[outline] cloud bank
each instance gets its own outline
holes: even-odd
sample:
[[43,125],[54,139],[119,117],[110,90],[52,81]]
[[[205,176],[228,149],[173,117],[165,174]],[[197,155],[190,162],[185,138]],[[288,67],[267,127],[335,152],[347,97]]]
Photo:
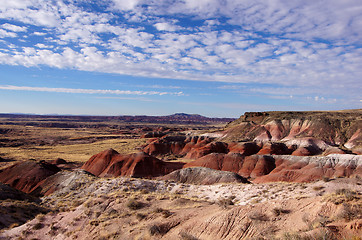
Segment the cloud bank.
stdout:
[[114,90],[92,89],[80,89],[64,88],[60,88],[38,87],[21,86],[5,85],[0,85],[0,89],[3,90],[25,91],[42,92],[61,93],[84,94],[103,94],[126,95],[160,95],[158,96],[169,95],[182,96],[184,92],[169,92],[147,91],[140,91],[118,90]]
[[332,0],[328,1],[316,0],[297,1],[279,0],[264,1],[260,0],[202,0],[198,1],[190,0],[105,0],[97,1],[97,6],[91,1],[0,0],[0,64],[18,65],[30,67],[43,65],[63,69],[72,69],[139,76],[204,81],[215,81],[231,83],[255,83],[267,85],[267,89],[249,90],[276,94],[292,87],[298,92],[335,95],[345,95],[359,103],[361,90],[362,60],[362,2],[358,0]]

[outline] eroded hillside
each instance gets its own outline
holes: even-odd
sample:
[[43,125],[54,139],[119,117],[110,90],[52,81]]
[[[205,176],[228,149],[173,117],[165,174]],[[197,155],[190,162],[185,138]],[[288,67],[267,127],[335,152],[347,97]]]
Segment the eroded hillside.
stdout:
[[264,141],[285,141],[293,139],[312,138],[320,139],[330,145],[343,146],[350,149],[362,147],[362,109],[356,109],[356,110],[334,111],[296,112],[247,112],[238,119],[228,124],[222,135],[223,141],[243,141],[247,140],[251,141],[255,140]]

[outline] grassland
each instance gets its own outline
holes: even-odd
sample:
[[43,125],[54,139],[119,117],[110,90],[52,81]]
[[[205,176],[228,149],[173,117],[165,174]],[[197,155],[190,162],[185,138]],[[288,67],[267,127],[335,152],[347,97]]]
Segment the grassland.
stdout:
[[91,156],[99,152],[109,148],[113,148],[120,153],[125,154],[139,151],[136,149],[146,141],[143,139],[111,139],[109,140],[105,140],[99,141],[92,143],[74,144],[68,145],[44,146],[28,147],[4,147],[0,148],[0,155],[4,158],[8,158],[16,160],[27,160],[31,159],[40,160],[53,160],[59,158],[65,159],[66,161],[75,162],[84,162],[88,160]]
[[140,136],[147,131],[158,131],[159,127],[204,131],[211,128],[215,129],[221,126],[220,123],[214,125],[202,124],[167,124],[135,122],[129,123],[112,119],[108,121],[94,121],[94,119],[89,119],[83,118],[78,121],[71,119],[59,117],[49,118],[36,117],[22,118],[16,118],[10,117],[0,117],[0,169],[12,164],[16,161],[23,161],[31,159],[36,160],[53,160],[61,158],[69,162],[85,162],[93,155],[107,149],[112,148],[122,154],[126,154],[138,152],[140,148],[147,141]]

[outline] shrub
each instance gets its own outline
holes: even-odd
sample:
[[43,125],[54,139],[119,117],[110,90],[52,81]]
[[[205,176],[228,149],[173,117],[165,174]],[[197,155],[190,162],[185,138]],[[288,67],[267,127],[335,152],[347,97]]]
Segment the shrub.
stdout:
[[160,208],[157,208],[153,211],[156,213],[160,213],[162,214],[164,218],[166,218],[172,215],[172,213],[168,210]]
[[151,225],[149,228],[149,231],[151,235],[154,235],[161,234],[161,229],[158,225],[154,224],[155,225]]
[[139,213],[137,213],[136,216],[137,220],[141,221],[142,220],[147,217],[147,215]]
[[172,214],[169,210],[165,210],[162,212],[162,216],[165,218],[167,218],[171,216]]
[[184,232],[180,232],[179,234],[182,240],[199,240],[199,239],[192,235],[188,233]]
[[231,205],[234,205],[233,199],[231,198],[221,198],[223,199],[219,199],[218,204],[219,206],[225,209],[226,208]]
[[140,202],[135,200],[136,199],[130,199],[127,203],[127,205],[126,205],[129,209],[133,210],[137,210],[142,208],[143,207],[143,203]]
[[286,214],[290,213],[290,210],[288,210],[280,208],[275,208],[272,210],[275,216],[278,216],[282,214]]
[[44,225],[41,223],[40,222],[36,223],[35,225],[33,225],[32,229],[37,230],[41,229],[41,227],[42,229]]
[[328,182],[332,180],[328,177],[325,176],[321,179],[325,182]]
[[323,186],[315,186],[314,185],[313,190],[318,191],[323,189],[325,187]]
[[100,221],[95,219],[93,220],[92,220],[88,223],[91,225],[98,226],[100,223]]
[[252,212],[248,215],[249,219],[253,220],[262,221],[267,221],[269,220],[267,216],[264,214],[258,211],[254,211],[256,212]]
[[361,204],[353,204],[343,203],[342,207],[343,207],[342,211],[339,215],[339,217],[345,219],[346,221],[350,221],[354,219],[358,219],[362,218],[362,208]]
[[326,198],[326,200],[332,202],[337,205],[347,202],[348,202],[352,201],[356,199],[360,199],[360,198],[356,192],[349,189],[342,188],[335,191],[335,193],[330,195]]
[[286,240],[327,240],[325,239],[332,240],[337,240],[336,236],[331,232],[326,230],[324,230],[317,233],[316,233],[313,235],[312,236],[308,235],[301,236],[300,234],[296,233],[284,233],[283,238],[281,239]]
[[343,189],[340,189],[336,190],[336,194],[339,195],[343,195],[346,199],[347,201],[351,201],[358,198],[356,192],[349,189],[341,188]]

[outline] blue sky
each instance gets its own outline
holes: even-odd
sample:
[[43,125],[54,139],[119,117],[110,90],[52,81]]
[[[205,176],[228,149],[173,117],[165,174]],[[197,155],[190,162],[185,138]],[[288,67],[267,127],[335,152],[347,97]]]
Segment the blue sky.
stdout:
[[237,117],[246,111],[287,110],[332,110],[362,108],[362,2],[358,0],[309,0],[301,1],[279,0],[126,0],[101,0],[97,1],[83,0],[0,0],[0,112],[15,113],[111,115],[166,115],[178,112],[195,113],[215,117]]

